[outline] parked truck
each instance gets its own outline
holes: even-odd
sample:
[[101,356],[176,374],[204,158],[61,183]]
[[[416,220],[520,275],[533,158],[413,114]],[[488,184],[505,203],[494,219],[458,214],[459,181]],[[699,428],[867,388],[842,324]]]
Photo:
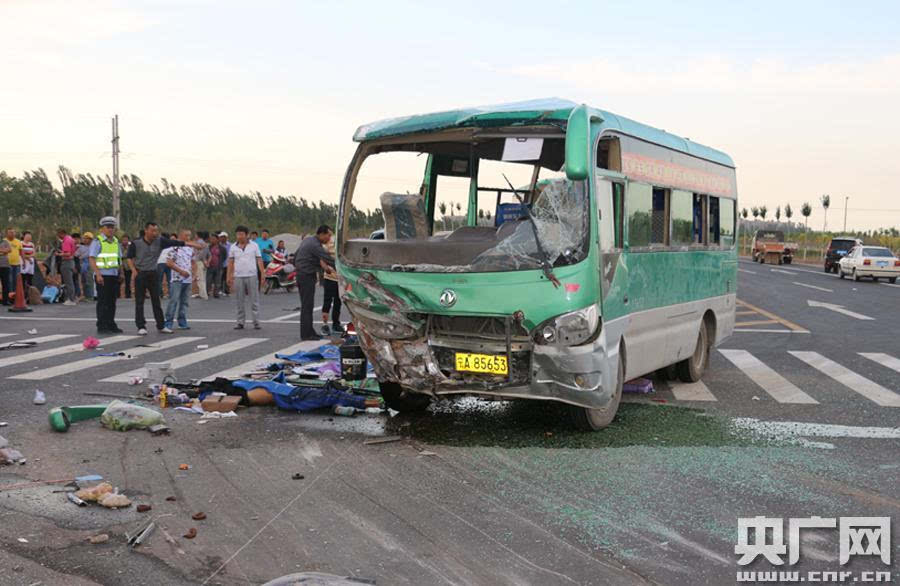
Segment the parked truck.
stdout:
[[782,231],[767,230],[757,230],[754,236],[751,250],[752,258],[754,262],[773,264],[788,264],[792,263],[793,253],[797,247],[785,244],[784,235]]

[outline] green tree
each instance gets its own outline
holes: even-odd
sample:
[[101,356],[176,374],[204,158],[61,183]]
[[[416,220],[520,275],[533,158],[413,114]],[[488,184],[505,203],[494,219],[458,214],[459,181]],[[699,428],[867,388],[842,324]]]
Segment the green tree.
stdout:
[[767,212],[767,206],[763,205],[764,206],[760,206],[759,210],[760,216],[763,221],[765,221]]
[[758,207],[754,206],[751,209],[752,214],[755,220],[758,218],[760,211]]
[[827,232],[827,212],[830,206],[831,200],[830,195],[825,194],[821,196],[820,200],[822,206],[824,210],[823,223],[823,232]]

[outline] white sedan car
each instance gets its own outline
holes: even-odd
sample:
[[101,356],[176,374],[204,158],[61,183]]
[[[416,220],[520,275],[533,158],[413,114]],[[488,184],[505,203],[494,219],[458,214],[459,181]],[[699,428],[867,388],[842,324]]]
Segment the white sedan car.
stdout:
[[886,279],[891,283],[895,283],[900,275],[900,259],[894,256],[890,249],[883,247],[862,245],[854,248],[839,261],[838,273],[842,279],[846,276],[852,276],[855,281],[859,281],[863,277],[871,277],[875,282],[880,278]]

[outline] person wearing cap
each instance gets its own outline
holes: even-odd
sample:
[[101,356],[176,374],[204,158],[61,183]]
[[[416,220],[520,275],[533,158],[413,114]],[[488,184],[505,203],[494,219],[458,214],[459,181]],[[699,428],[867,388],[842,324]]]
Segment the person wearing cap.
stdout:
[[120,333],[124,332],[115,324],[116,303],[119,292],[123,269],[120,243],[115,234],[117,222],[113,216],[106,216],[100,220],[100,232],[97,238],[92,242],[89,253],[90,266],[97,284],[98,301],[96,306],[97,320],[97,332],[101,334],[108,333]]

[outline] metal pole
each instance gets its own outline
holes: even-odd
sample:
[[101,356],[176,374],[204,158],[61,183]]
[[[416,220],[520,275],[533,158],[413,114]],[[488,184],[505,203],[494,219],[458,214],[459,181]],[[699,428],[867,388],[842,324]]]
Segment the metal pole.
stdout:
[[113,211],[112,215],[116,218],[117,225],[121,227],[120,210],[120,197],[119,174],[119,145],[118,122],[118,114],[112,120],[112,150],[113,172]]
[[849,198],[849,196],[845,196],[845,202],[844,217],[843,230],[846,234],[847,213],[847,205]]

